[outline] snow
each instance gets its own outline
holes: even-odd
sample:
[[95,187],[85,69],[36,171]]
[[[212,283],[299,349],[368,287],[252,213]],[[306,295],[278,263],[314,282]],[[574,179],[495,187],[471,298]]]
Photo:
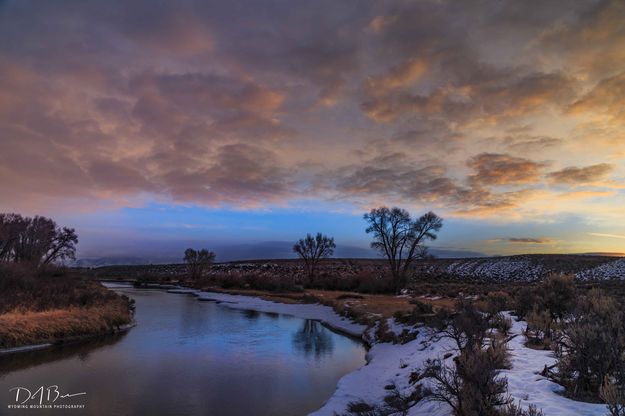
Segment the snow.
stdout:
[[221,302],[226,306],[235,309],[245,309],[263,312],[277,313],[289,315],[300,318],[318,320],[327,325],[337,330],[357,337],[361,337],[366,329],[365,325],[358,324],[348,319],[337,314],[331,307],[318,304],[288,304],[269,301],[256,297],[210,292],[200,292],[198,291],[194,293],[202,300],[209,300]]
[[555,363],[556,359],[552,351],[540,351],[525,347],[526,338],[523,333],[527,324],[523,321],[517,321],[513,320],[513,326],[511,330],[511,335],[517,335],[507,344],[510,350],[512,370],[502,370],[501,375],[507,377],[509,393],[517,405],[521,399],[521,405],[526,409],[531,403],[543,410],[544,414],[550,416],[602,416],[607,414],[607,407],[602,404],[597,404],[574,401],[565,397],[560,394],[565,388],[540,375],[545,365],[550,366]]
[[199,292],[197,290],[188,288],[180,287],[178,288],[168,289],[167,291],[168,293],[179,294],[190,294],[197,295]]
[[625,279],[625,259],[618,259],[584,271],[577,273],[575,278],[582,280],[601,279],[599,280],[614,279]]
[[[381,404],[388,393],[383,387],[393,383],[403,394],[411,388],[408,383],[410,373],[415,370],[421,370],[427,359],[442,359],[446,353],[456,353],[453,343],[447,337],[432,342],[431,332],[425,327],[421,327],[416,339],[403,345],[386,343],[376,344],[369,351],[367,355],[368,365],[346,375],[340,380],[333,396],[326,402],[322,408],[311,414],[315,416],[327,416],[344,413],[349,403],[355,401],[364,401],[370,404]],[[553,365],[556,359],[552,351],[540,351],[525,347],[526,338],[523,333],[527,323],[513,320],[511,335],[516,335],[509,342],[511,369],[501,371],[500,376],[508,378],[508,392],[516,404],[526,408],[533,403],[548,416],[600,416],[607,414],[607,407],[602,404],[587,403],[575,401],[562,396],[563,387],[540,375],[545,365]],[[408,416],[424,415],[451,416],[451,410],[447,405],[425,399],[409,410]],[[398,324],[389,322],[389,326],[396,332],[401,332],[401,328]],[[452,356],[446,360],[451,365]],[[423,382],[428,385],[428,379]]]
[[5,354],[10,354],[14,353],[32,351],[47,348],[52,346],[54,344],[48,343],[42,343],[44,344],[39,344],[29,345],[18,347],[0,349],[0,355]]
[[[373,346],[367,353],[367,365],[341,378],[333,395],[320,409],[310,414],[313,416],[328,416],[345,413],[349,402],[365,401],[370,404],[380,404],[389,392],[383,388],[388,385],[393,384],[403,393],[413,387],[409,385],[409,375],[416,370],[422,370],[424,363],[427,359],[441,358],[447,352],[452,351],[452,345],[449,339],[443,339],[433,342],[429,340],[431,333],[423,327],[416,339],[405,344],[380,343]],[[421,415],[446,416],[450,415],[450,408],[444,404],[427,400],[419,403],[411,409],[408,414],[412,416]]]
[[533,264],[527,260],[519,260],[507,258],[490,258],[488,259],[464,260],[452,263],[447,267],[446,272],[451,275],[474,279],[486,278],[487,279],[494,279],[502,281],[511,280],[536,280],[541,278],[545,273],[545,269],[540,264]]

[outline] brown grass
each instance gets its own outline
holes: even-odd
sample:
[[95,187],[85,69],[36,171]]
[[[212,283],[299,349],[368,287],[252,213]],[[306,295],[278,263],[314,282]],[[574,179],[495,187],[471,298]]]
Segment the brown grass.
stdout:
[[[392,317],[396,312],[411,312],[415,305],[410,303],[411,297],[388,295],[355,293],[354,292],[308,289],[303,292],[295,293],[288,292],[284,293],[271,292],[249,289],[224,289],[216,287],[204,286],[202,290],[239,295],[256,296],[266,300],[284,303],[304,303],[317,302],[334,308],[337,313],[349,316],[359,322],[366,323],[371,319]],[[419,301],[433,305],[434,311],[442,309],[453,310],[455,300],[451,298],[431,299],[419,297]]]
[[24,312],[11,312],[0,315],[0,348],[7,348],[34,344],[63,342],[83,337],[112,332],[121,326],[129,323],[132,319],[127,303],[123,298],[100,306],[84,308],[74,307],[66,309],[56,309],[39,312],[28,311]]

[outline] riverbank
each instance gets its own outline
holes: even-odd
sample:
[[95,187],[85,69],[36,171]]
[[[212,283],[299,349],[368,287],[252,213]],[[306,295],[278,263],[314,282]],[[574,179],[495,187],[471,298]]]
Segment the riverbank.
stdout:
[[[334,393],[321,408],[310,414],[316,416],[332,416],[345,413],[349,403],[363,401],[376,404],[383,403],[385,398],[389,393],[388,386],[393,385],[401,392],[406,392],[412,388],[409,384],[410,374],[414,371],[418,371],[426,360],[441,357],[452,347],[448,339],[432,341],[428,339],[433,333],[427,328],[422,326],[418,328],[393,323],[392,328],[397,334],[404,329],[419,332],[414,340],[404,344],[380,343],[375,339],[374,328],[358,323],[338,314],[332,307],[326,305],[294,303],[291,298],[290,303],[280,303],[274,295],[271,300],[248,295],[187,290],[187,293],[197,296],[199,300],[220,302],[223,306],[235,309],[245,309],[268,313],[285,314],[301,318],[318,320],[333,329],[360,338],[370,347],[366,355],[367,365],[341,378]],[[418,405],[419,413],[410,414],[450,415],[448,407],[434,402],[425,402]],[[400,305],[409,304],[404,297],[385,296],[397,299]],[[384,304],[393,303],[387,298],[385,303],[378,299],[377,310]],[[354,299],[366,305],[372,298]]]
[[77,342],[91,337],[123,331],[132,325],[133,309],[131,300],[108,290],[97,282],[82,278],[79,274],[60,269],[42,271],[11,267],[5,267],[0,270],[0,353],[13,353],[63,343]]
[[[408,395],[414,387],[409,382],[411,374],[422,373],[426,360],[437,359],[450,362],[457,353],[450,339],[439,336],[435,330],[423,325],[404,325],[391,318],[385,318],[390,330],[397,334],[404,330],[415,331],[416,335],[414,339],[403,344],[386,342],[380,342],[374,337],[375,330],[338,314],[329,306],[318,304],[302,304],[287,296],[288,303],[280,303],[280,296],[264,293],[270,300],[248,295],[218,292],[207,292],[191,289],[182,289],[177,292],[196,295],[200,300],[221,302],[225,307],[254,310],[261,312],[287,314],[306,319],[316,319],[333,328],[365,340],[370,347],[367,353],[367,364],[341,378],[334,393],[321,408],[310,414],[314,416],[330,416],[346,414],[350,403],[384,404],[390,389],[396,389],[401,395]],[[540,374],[545,365],[553,365],[555,358],[552,352],[535,350],[525,346],[526,340],[524,332],[527,323],[513,319],[509,346],[511,369],[501,371],[501,376],[507,377],[509,385],[508,392],[515,403],[526,409],[532,403],[549,415],[584,415],[597,416],[606,414],[607,410],[605,404],[583,403],[562,396],[563,387]],[[423,400],[407,411],[408,416],[426,415],[449,416],[453,411],[448,405],[430,400]],[[423,379],[424,387],[430,387],[429,379]],[[362,303],[366,303],[366,299],[357,299]]]

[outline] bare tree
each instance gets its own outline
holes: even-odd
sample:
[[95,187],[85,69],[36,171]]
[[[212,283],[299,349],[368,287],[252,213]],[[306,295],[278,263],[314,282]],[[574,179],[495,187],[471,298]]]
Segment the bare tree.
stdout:
[[6,214],[0,214],[0,261],[8,262],[14,260],[14,250],[20,235],[25,229],[27,223],[21,215],[13,213],[8,213]]
[[0,261],[22,263],[29,263],[35,265],[46,265],[68,259],[74,259],[78,238],[74,229],[64,227],[60,229],[52,219],[40,216],[36,216],[32,218],[22,216],[18,214],[0,214]]
[[395,290],[399,292],[405,285],[410,267],[416,259],[423,258],[427,255],[427,248],[423,243],[428,240],[436,240],[436,234],[441,228],[444,220],[431,211],[414,220],[406,210],[396,207],[390,208],[382,207],[373,209],[363,216],[369,225],[365,232],[373,234],[373,241],[370,245],[388,259]]
[[315,275],[317,265],[320,259],[329,257],[333,255],[335,247],[334,239],[326,236],[318,232],[314,238],[311,234],[307,234],[306,238],[300,240],[293,246],[293,250],[304,262],[309,281],[312,282]]
[[78,242],[78,238],[74,229],[72,228],[63,227],[55,230],[54,236],[49,245],[48,249],[43,258],[41,264],[45,265],[59,261],[62,261],[66,259],[75,259],[75,246]]
[[183,261],[187,264],[189,275],[192,279],[196,279],[201,277],[205,269],[209,267],[213,263],[215,259],[215,253],[207,250],[208,249],[195,250],[191,248],[185,249]]

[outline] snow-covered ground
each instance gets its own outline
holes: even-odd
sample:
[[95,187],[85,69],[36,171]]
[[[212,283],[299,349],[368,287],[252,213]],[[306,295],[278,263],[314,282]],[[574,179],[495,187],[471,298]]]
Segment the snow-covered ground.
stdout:
[[[349,402],[365,401],[370,404],[381,404],[389,392],[384,387],[388,385],[395,385],[401,393],[407,393],[412,388],[409,384],[409,377],[412,372],[422,370],[424,363],[427,359],[442,358],[445,353],[452,351],[452,345],[449,339],[444,339],[434,342],[429,341],[430,333],[426,328],[422,328],[416,339],[403,345],[399,344],[383,343],[374,345],[367,354],[368,365],[344,376],[339,382],[336,390],[332,397],[317,411],[310,416],[329,416],[345,413]],[[412,416],[419,415],[447,416],[451,414],[451,409],[445,404],[429,401],[423,401],[411,408],[408,414]]]
[[582,280],[588,280],[597,279],[601,280],[612,279],[625,279],[625,259],[618,259],[584,271],[577,273],[575,278]]
[[517,404],[521,401],[521,405],[526,409],[530,403],[543,410],[545,416],[602,416],[608,414],[606,405],[580,402],[569,399],[559,394],[563,391],[563,387],[540,375],[545,365],[550,366],[557,362],[553,352],[536,350],[525,347],[526,339],[523,332],[527,324],[523,321],[517,321],[513,320],[513,326],[511,330],[511,335],[517,335],[507,344],[510,350],[512,370],[503,370],[500,374],[508,378],[508,391]]
[[446,270],[447,274],[474,279],[493,279],[502,281],[509,280],[533,280],[540,279],[545,273],[543,266],[538,264],[534,264],[527,260],[520,260],[505,258],[490,258],[486,259],[478,259],[469,261],[463,260],[450,264]]

